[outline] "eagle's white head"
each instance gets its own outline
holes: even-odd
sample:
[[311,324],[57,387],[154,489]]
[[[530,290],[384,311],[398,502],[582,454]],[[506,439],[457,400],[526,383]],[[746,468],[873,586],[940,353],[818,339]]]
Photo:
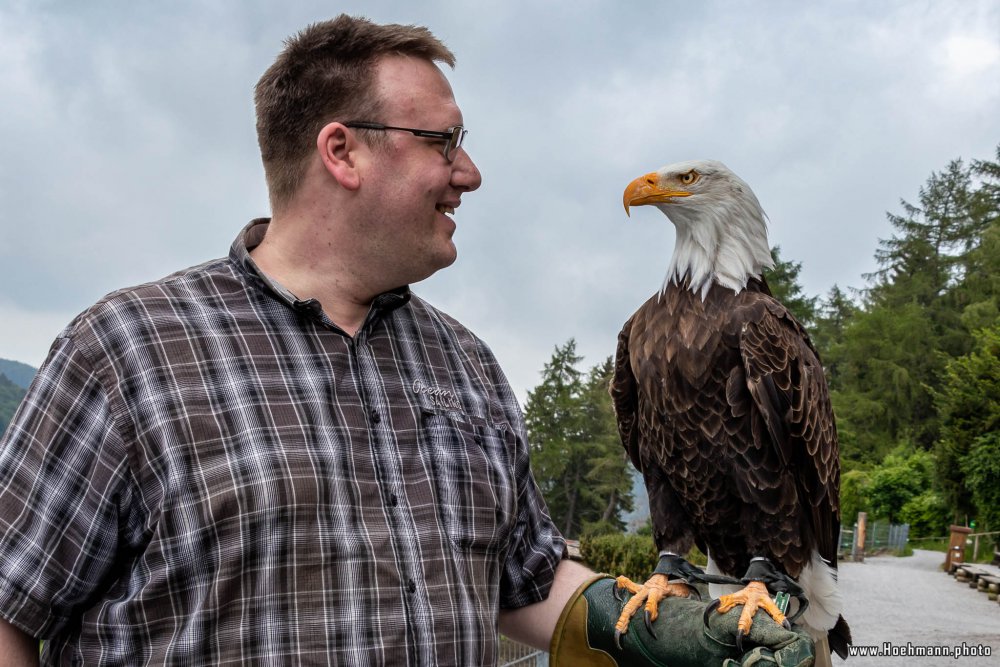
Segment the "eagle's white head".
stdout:
[[738,292],[745,288],[749,278],[760,276],[762,271],[773,266],[767,235],[766,216],[751,188],[721,162],[709,160],[694,160],[669,165],[631,181],[624,193],[623,201],[627,214],[631,206],[655,205],[674,223],[677,234],[675,247],[663,289],[672,281],[679,286],[686,277],[690,289],[704,299],[714,282]]

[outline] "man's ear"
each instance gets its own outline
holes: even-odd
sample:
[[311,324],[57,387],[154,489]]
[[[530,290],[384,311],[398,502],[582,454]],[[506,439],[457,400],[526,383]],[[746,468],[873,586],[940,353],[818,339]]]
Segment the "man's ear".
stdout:
[[354,133],[341,123],[333,122],[324,126],[320,131],[317,137],[317,148],[325,169],[341,186],[348,190],[356,190],[360,185],[361,181],[357,162],[358,150],[362,145]]

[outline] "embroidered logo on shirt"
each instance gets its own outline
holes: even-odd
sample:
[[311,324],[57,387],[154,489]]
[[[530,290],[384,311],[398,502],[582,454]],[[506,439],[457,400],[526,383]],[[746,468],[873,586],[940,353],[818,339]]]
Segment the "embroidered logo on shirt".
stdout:
[[431,401],[432,405],[436,407],[454,410],[462,412],[463,410],[454,392],[434,386],[430,386],[420,380],[415,380],[413,384],[412,389],[415,394],[427,396]]

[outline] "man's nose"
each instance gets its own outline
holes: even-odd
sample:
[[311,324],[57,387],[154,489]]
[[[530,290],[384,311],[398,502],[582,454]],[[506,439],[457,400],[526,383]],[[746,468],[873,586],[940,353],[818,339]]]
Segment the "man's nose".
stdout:
[[482,176],[480,171],[464,148],[459,148],[455,157],[454,161],[451,181],[454,186],[464,191],[473,191],[479,188],[482,182]]

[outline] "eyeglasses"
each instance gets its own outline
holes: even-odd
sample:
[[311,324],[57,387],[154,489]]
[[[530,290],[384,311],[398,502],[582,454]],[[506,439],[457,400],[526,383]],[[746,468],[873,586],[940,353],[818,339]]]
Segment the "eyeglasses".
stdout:
[[356,121],[344,123],[346,127],[359,129],[380,130],[394,130],[408,132],[419,137],[439,139],[446,141],[441,151],[448,162],[452,162],[458,149],[462,146],[467,130],[462,126],[456,126],[443,131],[437,131],[384,125],[379,123]]

